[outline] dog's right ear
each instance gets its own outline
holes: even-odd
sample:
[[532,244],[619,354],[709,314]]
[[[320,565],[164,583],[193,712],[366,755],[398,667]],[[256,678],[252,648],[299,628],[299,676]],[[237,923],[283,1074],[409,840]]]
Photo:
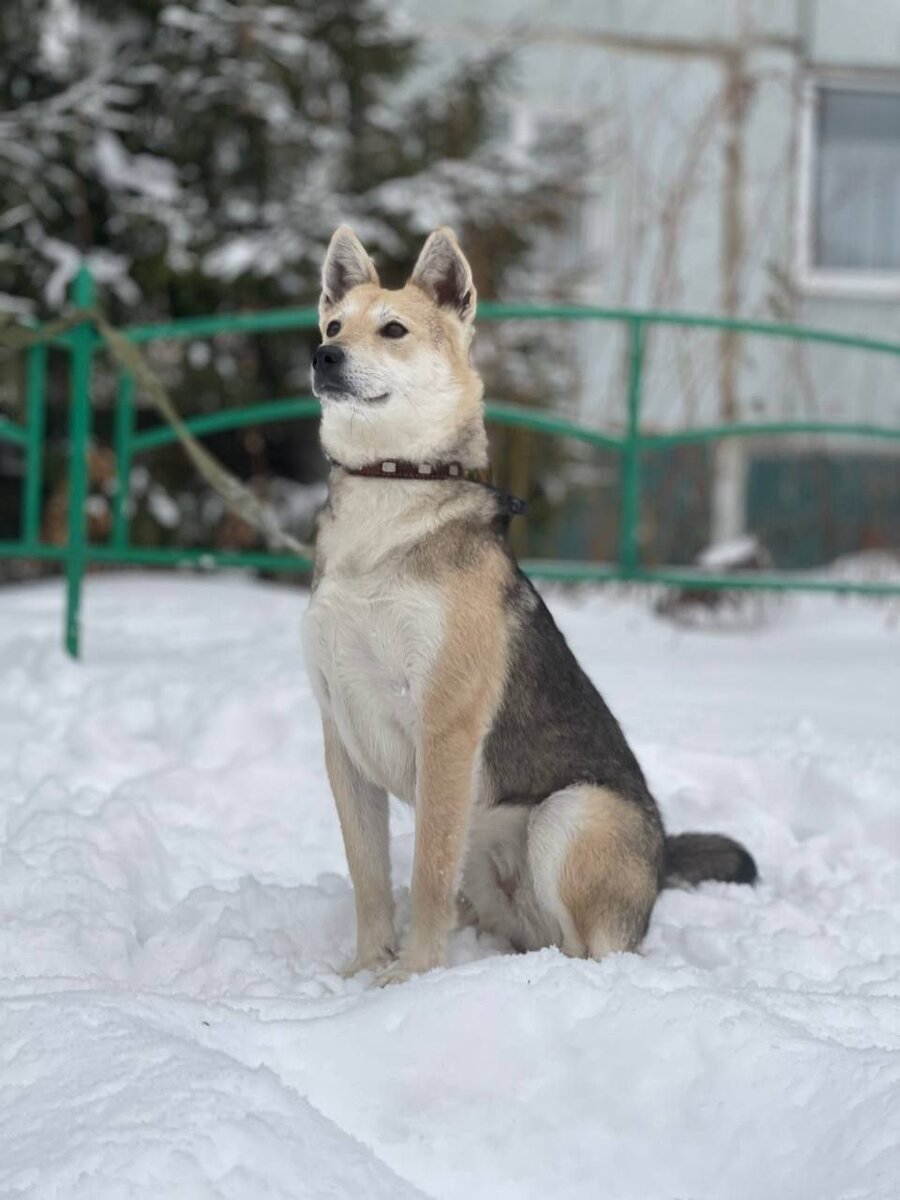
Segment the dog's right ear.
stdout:
[[333,235],[326,254],[322,272],[322,289],[319,305],[320,312],[325,313],[334,307],[352,288],[365,283],[380,284],[374,264],[353,230],[348,225],[340,225]]

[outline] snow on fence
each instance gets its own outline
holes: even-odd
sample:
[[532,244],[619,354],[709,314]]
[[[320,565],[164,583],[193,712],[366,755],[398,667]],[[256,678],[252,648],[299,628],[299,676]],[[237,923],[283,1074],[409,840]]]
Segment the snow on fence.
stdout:
[[[56,336],[50,328],[42,341],[40,326],[30,332],[37,337],[26,353],[24,425],[0,418],[0,439],[22,446],[25,456],[20,538],[0,542],[0,556],[54,560],[63,563],[67,582],[65,646],[71,656],[78,657],[81,585],[90,562],[167,566],[190,564],[309,571],[310,560],[291,554],[134,546],[130,541],[128,505],[129,481],[134,455],[177,440],[174,430],[164,423],[139,434],[134,423],[134,381],[127,371],[120,372],[115,413],[116,484],[111,538],[107,544],[89,543],[86,530],[87,460],[91,430],[91,375],[93,359],[104,347],[90,317],[95,295],[94,279],[84,266],[74,280],[71,297],[75,312],[85,310],[85,320]],[[628,336],[624,431],[605,431],[574,422],[550,411],[497,402],[486,403],[487,421],[573,439],[614,452],[620,457],[622,499],[618,562],[608,563],[539,559],[524,561],[523,568],[533,577],[570,582],[622,581],[700,589],[789,590],[900,596],[900,583],[851,580],[785,572],[724,573],[713,569],[651,568],[641,564],[639,531],[641,515],[641,453],[645,450],[738,438],[830,434],[900,442],[900,427],[838,421],[740,422],[654,433],[641,426],[641,402],[647,332],[655,326],[673,326],[825,344],[900,358],[900,344],[800,326],[681,313],[564,305],[547,306],[507,303],[482,303],[478,318],[488,321],[526,319],[607,322],[623,326]],[[65,546],[49,545],[41,539],[40,529],[48,348],[62,349],[70,357],[69,486],[68,538]],[[134,345],[234,333],[256,333],[316,327],[318,314],[314,308],[283,308],[249,313],[181,319],[166,323],[132,326],[120,331]],[[320,410],[314,396],[286,398],[187,419],[184,424],[195,435],[316,416]]]

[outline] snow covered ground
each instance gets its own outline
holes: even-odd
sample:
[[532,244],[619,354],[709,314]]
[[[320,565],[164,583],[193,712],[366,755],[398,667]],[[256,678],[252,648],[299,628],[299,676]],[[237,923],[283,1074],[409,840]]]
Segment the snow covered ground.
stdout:
[[[87,581],[85,661],[74,665],[59,652],[62,588],[55,582],[0,592],[0,1192],[4,1197],[117,1198],[376,1198],[680,1200],[887,1200],[900,1190],[900,630],[888,607],[818,598],[785,602],[763,629],[679,631],[650,615],[645,600],[592,592],[550,598],[562,626],[634,741],[672,830],[714,828],[741,836],[756,855],[764,880],[757,889],[712,884],[661,898],[642,956],[615,956],[600,964],[567,961],[556,951],[517,957],[467,931],[454,937],[452,968],[382,992],[335,974],[353,948],[353,904],[322,760],[316,710],[301,664],[298,629],[304,594],[227,578],[132,575]],[[394,849],[401,917],[411,854],[411,815],[396,811]]]

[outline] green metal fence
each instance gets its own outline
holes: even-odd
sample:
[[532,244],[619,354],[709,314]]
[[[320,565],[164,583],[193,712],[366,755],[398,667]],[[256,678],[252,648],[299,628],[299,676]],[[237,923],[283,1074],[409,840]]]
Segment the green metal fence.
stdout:
[[[191,563],[307,572],[312,564],[296,555],[134,546],[130,541],[128,495],[133,456],[177,440],[174,431],[165,423],[140,433],[135,430],[134,381],[127,372],[120,373],[115,407],[114,438],[117,477],[111,538],[105,545],[88,542],[85,509],[88,487],[88,452],[91,433],[91,382],[93,361],[104,345],[86,311],[86,319],[65,332],[32,345],[26,351],[24,425],[0,418],[0,438],[21,447],[25,455],[20,538],[0,543],[0,556],[54,560],[64,565],[67,587],[65,646],[71,655],[78,656],[82,582],[88,565],[95,562],[166,566]],[[487,421],[573,439],[615,452],[621,458],[622,500],[618,563],[528,559],[522,566],[534,577],[569,582],[629,581],[703,589],[791,590],[900,596],[900,584],[839,580],[784,572],[724,574],[704,570],[643,566],[640,559],[641,453],[645,449],[714,442],[724,438],[808,434],[838,434],[900,442],[900,427],[828,421],[737,423],[656,433],[641,428],[641,403],[647,329],[674,326],[832,345],[900,358],[900,343],[775,323],[665,312],[560,305],[482,304],[480,321],[526,319],[607,322],[626,328],[628,357],[625,430],[619,435],[570,421],[552,412],[493,402],[486,404]],[[46,545],[40,534],[48,354],[51,346],[68,354],[70,387],[68,536],[65,546]],[[315,328],[318,319],[314,308],[300,308],[184,319],[121,330],[133,345],[212,336],[223,333],[255,333]],[[189,419],[184,423],[197,436],[253,425],[314,417],[320,409],[312,396],[296,396]],[[95,283],[87,269],[82,267],[74,282],[71,297],[75,310],[90,310],[95,300]]]

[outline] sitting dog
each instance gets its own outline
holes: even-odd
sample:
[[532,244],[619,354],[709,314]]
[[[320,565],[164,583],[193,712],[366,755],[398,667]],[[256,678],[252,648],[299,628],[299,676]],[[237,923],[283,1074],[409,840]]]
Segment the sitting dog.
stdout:
[[[505,538],[512,500],[486,485],[488,450],[482,407],[482,384],[468,357],[477,302],[471,271],[452,231],[443,227],[429,236],[406,286],[384,290],[369,256],[350,228],[334,233],[324,264],[320,305],[322,343],[312,359],[313,390],[322,403],[321,443],[331,465],[330,497],[319,523],[313,591],[304,621],[304,653],[323,719],[326,761],[355,891],[358,951],[347,973],[373,968],[386,983],[443,965],[460,906],[477,927],[503,935],[521,951],[556,945],[568,956],[596,958],[639,947],[661,887],[710,879],[749,883],[757,877],[753,859],[739,843],[720,835],[666,836],[657,806],[617,721],[573,655],[538,592],[518,568]],[[410,933],[397,959],[389,855],[388,793],[416,807]]]

